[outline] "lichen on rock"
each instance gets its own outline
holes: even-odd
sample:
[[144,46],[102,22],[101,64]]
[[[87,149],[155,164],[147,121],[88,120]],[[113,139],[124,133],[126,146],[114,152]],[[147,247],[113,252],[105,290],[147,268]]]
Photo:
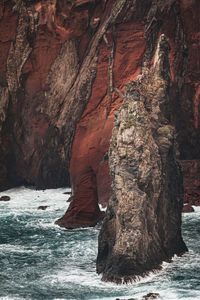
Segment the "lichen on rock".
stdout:
[[109,157],[109,163],[112,181],[112,193],[105,218],[99,236],[99,245],[97,261],[97,272],[103,275],[102,279],[118,283],[131,281],[146,274],[150,271],[160,268],[161,263],[165,260],[169,260],[175,254],[181,254],[187,250],[181,236],[181,213],[183,202],[183,187],[181,170],[176,158],[175,128],[169,123],[169,97],[170,73],[168,57],[170,47],[165,35],[161,35],[158,41],[154,64],[151,70],[146,69],[136,80],[128,85],[125,98],[122,106],[116,117],[110,144]]

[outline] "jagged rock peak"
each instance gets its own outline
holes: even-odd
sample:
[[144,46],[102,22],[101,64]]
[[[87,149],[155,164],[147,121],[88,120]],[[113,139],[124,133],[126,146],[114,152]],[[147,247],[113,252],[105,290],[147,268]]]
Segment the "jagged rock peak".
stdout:
[[102,280],[124,283],[134,280],[139,276],[143,276],[152,270],[159,269],[162,262],[170,259],[175,254],[181,254],[187,250],[181,236],[181,217],[183,189],[181,172],[176,157],[175,128],[170,124],[168,115],[169,107],[169,86],[170,80],[168,55],[170,47],[165,35],[161,35],[158,41],[154,63],[152,70],[143,70],[143,74],[138,76],[137,80],[128,84],[125,98],[122,107],[116,115],[109,152],[109,163],[112,180],[112,193],[105,218],[99,236],[99,245],[97,263],[97,272],[103,274]]
[[170,72],[170,68],[168,56],[169,53],[171,48],[170,47],[169,43],[165,35],[163,34],[161,34],[158,40],[158,44],[155,55],[153,68],[155,75],[162,78],[163,77],[164,79],[168,79]]

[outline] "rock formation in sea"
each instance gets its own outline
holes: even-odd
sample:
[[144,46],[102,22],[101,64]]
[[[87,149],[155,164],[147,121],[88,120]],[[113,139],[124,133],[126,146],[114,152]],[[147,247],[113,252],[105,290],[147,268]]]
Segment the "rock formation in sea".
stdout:
[[189,204],[185,204],[183,207],[182,212],[185,213],[189,213],[194,212],[194,208]]
[[7,201],[5,202],[10,201],[10,197],[5,195],[0,197],[0,201]]
[[200,63],[199,52],[199,1],[195,0],[146,1],[104,0],[91,1],[87,0],[75,1],[51,0],[43,1],[3,0],[0,4],[0,66],[1,70],[0,77],[0,186],[1,190],[20,184],[34,185],[38,188],[56,187],[69,184],[70,178],[73,191],[73,200],[67,213],[61,221],[63,226],[87,224],[89,219],[93,226],[101,216],[97,203],[106,204],[111,192],[111,183],[108,164],[108,153],[115,111],[119,109],[122,103],[126,84],[137,77],[144,65],[150,67],[158,35],[164,33],[169,40],[171,47],[170,61],[172,78],[172,87],[170,91],[172,124],[176,127],[180,156],[186,176],[187,187],[185,198],[196,201],[199,190],[198,178],[188,177],[186,162],[188,162],[190,170],[199,165],[199,143],[200,139],[199,122],[199,67]]
[[138,78],[127,85],[124,101],[120,109],[116,114],[109,152],[109,163],[112,180],[112,192],[105,218],[99,236],[99,247],[97,261],[97,272],[102,273],[104,280],[120,282],[128,282],[140,275],[144,275],[153,269],[159,268],[163,260],[169,260],[175,254],[183,254],[187,249],[181,237],[181,215],[183,204],[183,186],[181,168],[176,159],[176,134],[175,129],[170,122],[170,102],[169,93],[171,82],[170,66],[168,57],[171,46],[163,33],[159,39],[154,59],[154,64],[150,70],[144,66],[142,74]]
[[38,188],[58,187],[71,184],[73,193],[68,211],[58,222],[62,226],[70,228],[95,225],[103,216],[99,209],[98,203],[106,205],[111,194],[111,180],[108,162],[108,153],[115,112],[120,109],[124,98],[125,87],[130,81],[134,81],[145,68],[151,68],[157,40],[161,34],[165,34],[171,47],[170,59],[171,84],[168,96],[170,100],[170,126],[176,129],[177,151],[183,170],[186,187],[185,199],[189,202],[197,201],[200,186],[199,181],[195,174],[199,174],[200,144],[199,115],[199,103],[200,87],[199,83],[200,57],[199,13],[200,5],[199,0],[150,0],[144,1],[132,0],[0,0],[0,7],[0,135],[0,189],[5,191],[6,188],[22,184],[34,185]]

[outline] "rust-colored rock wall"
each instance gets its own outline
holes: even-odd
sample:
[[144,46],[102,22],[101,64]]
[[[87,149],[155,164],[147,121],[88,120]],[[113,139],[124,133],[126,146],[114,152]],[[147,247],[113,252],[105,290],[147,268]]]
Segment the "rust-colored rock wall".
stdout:
[[[69,164],[69,159],[64,152],[63,147],[63,138],[56,125],[54,116],[60,109],[61,103],[55,99],[55,94],[63,88],[63,83],[58,82],[57,86],[54,85],[56,75],[50,76],[52,64],[54,65],[62,50],[62,46],[68,41],[72,39],[76,41],[85,33],[88,21],[88,9],[84,9],[79,11],[72,11],[72,4],[66,4],[62,1],[33,1],[34,3],[23,1],[3,1],[1,8],[1,62],[1,87],[5,89],[1,91],[2,110],[8,109],[7,113],[1,112],[6,116],[2,122],[3,123],[1,136],[1,189],[14,185],[24,183],[35,185],[40,188],[53,187],[69,184],[69,176],[68,172]],[[65,73],[65,80],[71,78],[71,74]],[[48,112],[48,108],[52,108],[54,102],[54,110]],[[75,50],[68,47],[67,52]],[[58,65],[56,72],[59,73]],[[54,95],[49,96],[48,92]]]
[[[133,24],[129,23],[118,27],[115,38],[116,47],[113,66],[113,84],[112,91],[108,95],[109,73],[108,69],[110,50],[108,46],[105,42],[101,45],[100,50],[96,77],[93,86],[91,97],[80,121],[77,126],[72,149],[72,153],[70,165],[70,173],[74,196],[73,201],[65,216],[62,220],[67,227],[73,215],[74,220],[78,221],[79,217],[75,218],[80,209],[83,211],[91,209],[92,205],[88,205],[89,202],[97,204],[99,202],[106,206],[110,194],[111,182],[109,174],[108,161],[106,153],[108,150],[113,126],[114,112],[121,106],[124,87],[131,79],[134,80],[140,71],[140,65],[145,48],[145,41],[142,33],[144,29],[140,24]],[[106,36],[113,44],[111,33]],[[94,180],[96,192],[91,194],[91,188],[94,187]],[[96,208],[91,212],[95,216]]]
[[[97,183],[97,193],[93,194],[94,197],[98,196],[98,201],[104,203],[108,200],[110,192],[110,177],[108,171],[107,164],[103,158],[109,147],[109,141],[113,124],[113,115],[120,105],[123,97],[124,87],[130,80],[134,80],[141,71],[142,66],[151,66],[155,47],[158,34],[164,33],[169,39],[171,48],[170,59],[172,83],[170,90],[170,99],[171,103],[170,107],[169,118],[176,126],[178,130],[178,137],[180,156],[182,158],[199,156],[198,138],[199,130],[194,129],[198,122],[197,108],[199,99],[195,100],[195,106],[185,91],[186,87],[185,80],[193,68],[199,70],[194,63],[192,58],[193,48],[190,54],[191,28],[189,29],[191,18],[186,17],[187,12],[194,9],[195,4],[193,1],[192,6],[183,1],[180,6],[176,0],[170,2],[155,2],[146,7],[147,11],[141,9],[138,4],[131,6],[136,10],[137,19],[134,19],[134,14],[132,11],[132,19],[123,24],[116,24],[115,32],[114,36],[116,45],[113,57],[112,84],[113,92],[109,95],[110,88],[109,67],[110,60],[109,52],[113,51],[108,47],[113,45],[113,33],[109,31],[100,48],[96,78],[94,82],[92,93],[87,106],[77,127],[75,137],[73,144],[70,171],[74,194],[73,202],[62,220],[62,224],[68,226],[68,220],[71,220],[71,215],[76,223],[76,212],[87,209],[84,204],[91,199],[89,195],[90,189],[91,169]],[[195,78],[187,84],[189,89],[197,85]],[[189,103],[190,106],[186,113],[185,106]],[[198,24],[197,15],[193,16]],[[85,181],[88,173],[88,183]],[[194,32],[198,30],[193,26]],[[191,138],[191,132],[194,137],[196,138]],[[196,143],[193,147],[191,143]],[[92,200],[97,203],[97,199]]]
[[[101,215],[97,203],[98,201],[105,205],[109,197],[110,189],[110,180],[107,156],[115,112],[121,106],[126,83],[135,79],[142,69],[152,64],[158,34],[164,33],[169,40],[171,48],[170,60],[172,79],[170,90],[171,108],[170,119],[176,126],[181,160],[200,158],[199,103],[199,49],[200,45],[199,26],[199,0],[145,1],[145,5],[140,0],[95,0],[65,1],[61,0],[35,1],[14,0],[0,2],[0,93],[1,97],[0,114],[0,189],[19,184],[32,184],[39,188],[54,187],[69,184],[70,177],[73,190],[73,200],[66,215],[61,221],[63,226],[78,226],[90,223],[94,225]],[[83,212],[84,217],[79,219],[79,211]]]
[[[0,47],[1,51],[0,60],[0,90],[0,132],[2,131],[2,127],[7,117],[7,113],[9,101],[9,95],[7,87],[6,72],[6,67],[7,69],[6,63],[9,50],[11,43],[15,40],[16,32],[17,20],[17,16],[13,15],[10,7],[8,6],[4,7],[4,5],[0,4]],[[5,158],[5,154],[4,154],[7,150],[7,145],[3,146],[7,142],[3,140],[0,134],[0,158],[1,156],[0,163],[0,187],[4,189],[7,185],[7,168],[4,162]]]

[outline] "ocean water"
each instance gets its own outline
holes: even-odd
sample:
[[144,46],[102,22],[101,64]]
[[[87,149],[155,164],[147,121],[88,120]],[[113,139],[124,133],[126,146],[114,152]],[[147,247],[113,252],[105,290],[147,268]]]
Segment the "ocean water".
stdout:
[[[200,207],[195,208],[195,213],[183,214],[183,237],[190,251],[181,257],[174,257],[173,263],[164,263],[162,270],[139,281],[131,284],[119,286],[111,283],[102,282],[100,277],[95,273],[95,262],[97,254],[97,243],[99,227],[75,230],[65,230],[54,224],[55,220],[64,214],[68,205],[66,201],[69,196],[62,194],[68,189],[60,189],[37,191],[22,187],[3,192],[0,196],[9,195],[12,199],[8,202],[0,202],[0,299],[9,300],[38,300],[42,299],[55,300],[117,299],[115,298],[126,299],[133,297],[141,300],[143,296],[150,292],[159,293],[161,298],[165,300],[179,299],[186,300],[195,300],[200,299]],[[50,206],[44,211],[36,209],[42,204]]]

